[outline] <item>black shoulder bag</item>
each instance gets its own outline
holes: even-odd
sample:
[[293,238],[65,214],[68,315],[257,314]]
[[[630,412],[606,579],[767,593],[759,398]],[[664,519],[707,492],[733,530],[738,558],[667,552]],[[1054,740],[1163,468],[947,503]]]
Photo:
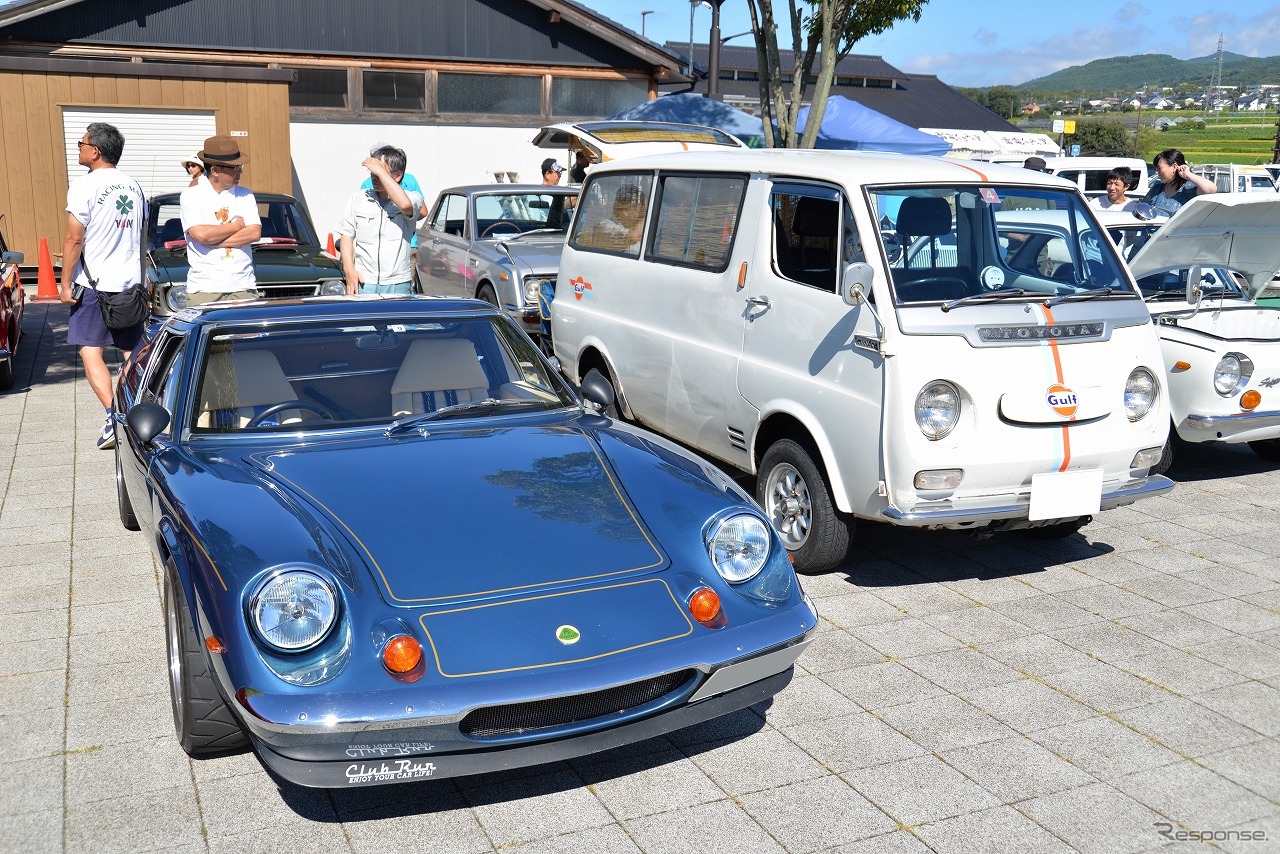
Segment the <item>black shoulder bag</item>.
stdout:
[[80,260],[90,286],[94,290],[103,320],[108,329],[117,330],[128,329],[146,321],[150,313],[150,304],[146,290],[141,284],[128,286],[120,293],[100,291],[83,255]]

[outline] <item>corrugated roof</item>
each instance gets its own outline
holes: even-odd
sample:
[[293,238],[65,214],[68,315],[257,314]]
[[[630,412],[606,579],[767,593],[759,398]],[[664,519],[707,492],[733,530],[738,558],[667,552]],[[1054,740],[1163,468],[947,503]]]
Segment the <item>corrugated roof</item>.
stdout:
[[[904,80],[909,76],[888,63],[880,56],[851,54],[837,64],[836,73],[841,76],[864,76],[886,79]],[[751,46],[723,45],[720,51],[720,66],[722,70],[754,70],[758,67],[756,48]],[[709,66],[709,44],[695,42],[692,47],[694,63],[704,69]],[[669,41],[662,46],[668,51],[687,59],[690,47],[688,42]],[[786,71],[793,70],[796,61],[794,50],[779,50],[779,65]],[[820,66],[820,59],[815,59],[814,74]]]

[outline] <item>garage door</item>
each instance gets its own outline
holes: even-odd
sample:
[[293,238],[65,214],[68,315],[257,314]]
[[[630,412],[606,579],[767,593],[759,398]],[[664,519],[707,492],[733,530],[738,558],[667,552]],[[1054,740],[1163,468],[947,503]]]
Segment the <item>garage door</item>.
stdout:
[[118,128],[126,140],[119,167],[138,181],[148,197],[167,192],[180,192],[190,181],[180,162],[192,156],[201,149],[206,138],[216,134],[213,111],[91,108],[63,107],[64,136],[69,178],[74,179],[85,172],[78,162],[77,142],[82,138],[88,123],[106,122]]

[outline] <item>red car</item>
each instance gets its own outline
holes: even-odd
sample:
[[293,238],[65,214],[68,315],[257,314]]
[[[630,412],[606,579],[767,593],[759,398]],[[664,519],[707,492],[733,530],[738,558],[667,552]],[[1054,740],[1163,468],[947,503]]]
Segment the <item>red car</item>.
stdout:
[[16,351],[20,334],[21,319],[25,298],[25,294],[19,272],[19,265],[24,260],[22,252],[10,252],[2,231],[3,217],[0,215],[0,390],[9,390],[14,384],[13,359]]

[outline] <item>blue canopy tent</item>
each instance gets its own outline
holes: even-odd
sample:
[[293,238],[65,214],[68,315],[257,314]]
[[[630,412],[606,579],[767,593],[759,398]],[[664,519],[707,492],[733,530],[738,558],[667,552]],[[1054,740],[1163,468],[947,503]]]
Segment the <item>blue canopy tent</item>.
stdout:
[[756,147],[762,144],[763,134],[762,120],[758,117],[698,94],[682,93],[646,101],[639,105],[609,116],[609,120],[660,121],[697,125],[717,128],[733,135],[749,146]]
[[[867,150],[943,156],[951,149],[950,143],[936,136],[919,131],[852,100],[835,94],[828,99],[816,142],[817,149]],[[796,131],[801,134],[806,126],[810,107],[806,106],[800,109]]]

